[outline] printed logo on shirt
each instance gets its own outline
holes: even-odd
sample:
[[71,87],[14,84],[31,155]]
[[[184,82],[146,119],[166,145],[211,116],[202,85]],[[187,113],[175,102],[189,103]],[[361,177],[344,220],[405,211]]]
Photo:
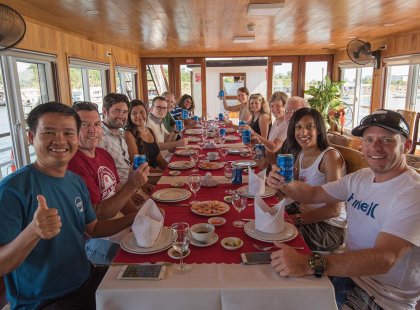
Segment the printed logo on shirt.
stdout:
[[75,204],[76,208],[80,211],[78,212],[83,212],[84,210],[83,202],[81,198],[80,197],[76,197],[75,200]]
[[352,193],[348,199],[347,202],[347,206],[350,207],[350,206],[364,213],[374,219],[375,219],[375,217],[374,213],[376,208],[379,204],[378,203],[370,202],[365,202],[354,198],[355,193]]
[[101,200],[107,199],[108,198],[114,195],[116,191],[117,181],[116,177],[112,171],[112,170],[105,166],[101,166],[98,170],[99,187],[101,194]]

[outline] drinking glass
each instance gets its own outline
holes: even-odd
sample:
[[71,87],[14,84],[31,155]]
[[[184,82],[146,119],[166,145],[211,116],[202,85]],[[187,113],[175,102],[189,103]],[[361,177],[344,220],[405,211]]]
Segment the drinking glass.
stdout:
[[188,250],[190,239],[190,231],[189,224],[184,222],[179,222],[171,225],[171,230],[170,232],[172,244],[173,249],[180,254],[180,264],[174,264],[172,268],[178,272],[183,272],[190,269],[192,267],[184,264],[183,259],[183,254],[187,252]]
[[223,149],[226,139],[225,141],[225,136],[220,136],[219,141],[220,141],[220,145]]
[[226,190],[225,191],[226,194],[231,194],[233,193],[231,187],[232,187],[233,171],[233,167],[229,165],[225,165],[224,170],[224,174],[225,178],[229,181],[230,187],[230,189]]
[[196,203],[196,194],[200,188],[201,186],[201,178],[199,174],[191,174],[188,179],[189,183],[190,190],[194,193],[194,200],[191,202],[189,203],[192,205]]
[[226,157],[226,156],[228,153],[228,149],[224,147],[221,147],[220,152],[221,156],[222,154],[223,160],[224,162]]
[[246,223],[241,220],[240,219],[240,212],[241,212],[246,208],[247,204],[247,197],[241,196],[237,194],[234,194],[232,197],[232,203],[233,207],[237,210],[238,214],[237,221],[235,221],[233,222],[233,226],[238,227],[243,227],[245,224]]
[[200,170],[196,169],[196,165],[199,159],[199,155],[198,152],[196,152],[192,151],[190,154],[190,159],[193,164],[194,164],[194,169],[190,171],[195,173],[199,171]]

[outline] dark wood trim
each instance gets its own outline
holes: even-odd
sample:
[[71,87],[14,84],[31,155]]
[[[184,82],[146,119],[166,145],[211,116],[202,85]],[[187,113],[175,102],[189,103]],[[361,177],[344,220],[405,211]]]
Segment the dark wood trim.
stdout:
[[[243,76],[244,78],[244,87],[246,87],[246,73],[219,73],[219,84],[220,90],[224,89],[223,81],[223,77],[226,76]],[[229,96],[225,94],[226,101],[227,100],[235,100],[237,99],[237,95]]]
[[247,60],[243,59],[237,60],[234,59],[230,60],[207,60],[206,62],[206,66],[209,67],[240,67],[259,66],[267,66],[268,60],[266,59],[253,59]]

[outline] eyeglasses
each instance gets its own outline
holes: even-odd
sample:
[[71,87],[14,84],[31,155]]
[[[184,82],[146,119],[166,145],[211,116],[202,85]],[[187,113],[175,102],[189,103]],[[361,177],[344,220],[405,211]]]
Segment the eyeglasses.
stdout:
[[167,110],[167,107],[157,106],[155,106],[153,107],[160,111],[164,111]]
[[377,124],[379,126],[385,126],[393,129],[399,132],[407,137],[409,136],[409,129],[407,124],[399,113],[390,111],[386,111],[385,113],[375,113],[364,117],[360,122],[360,126],[369,125],[373,125]]

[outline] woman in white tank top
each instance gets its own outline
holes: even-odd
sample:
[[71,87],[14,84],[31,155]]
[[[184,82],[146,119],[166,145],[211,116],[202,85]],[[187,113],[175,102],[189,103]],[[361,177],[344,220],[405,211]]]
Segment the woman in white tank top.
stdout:
[[[309,108],[303,108],[296,111],[290,121],[288,129],[287,138],[296,149],[301,149],[295,164],[295,178],[312,185],[320,185],[340,179],[345,173],[345,165],[344,160],[339,152],[333,148],[329,147],[324,121],[321,115],[317,110]],[[332,251],[336,249],[343,243],[346,224],[346,215],[344,203],[330,203],[326,204],[299,204],[299,213],[291,216],[294,223],[297,224],[301,233],[308,245],[312,250],[325,251]]]

